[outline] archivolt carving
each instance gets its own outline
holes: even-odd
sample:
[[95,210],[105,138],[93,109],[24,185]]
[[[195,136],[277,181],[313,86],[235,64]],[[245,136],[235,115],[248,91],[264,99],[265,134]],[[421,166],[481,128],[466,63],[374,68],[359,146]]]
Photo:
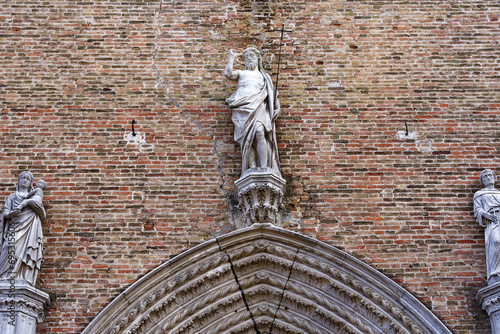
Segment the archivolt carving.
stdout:
[[[255,225],[207,242],[174,258],[144,277],[124,292],[103,311],[88,327],[83,333],[172,334],[207,333],[211,334],[228,333],[255,333],[254,323],[262,333],[269,332],[272,325],[274,334],[285,333],[371,333],[451,333],[424,306],[396,284],[365,264],[334,248],[307,237],[268,225]],[[240,289],[244,293],[251,315],[244,303]]]

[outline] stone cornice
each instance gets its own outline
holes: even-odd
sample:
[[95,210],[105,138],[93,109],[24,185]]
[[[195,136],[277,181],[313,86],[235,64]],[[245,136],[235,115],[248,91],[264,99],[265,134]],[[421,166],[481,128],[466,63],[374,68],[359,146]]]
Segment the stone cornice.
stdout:
[[484,310],[490,315],[494,312],[500,310],[500,281],[494,284],[486,287],[479,290],[476,297],[477,301],[481,304]]
[[16,281],[11,285],[8,280],[0,280],[0,312],[7,313],[12,309],[12,305],[14,305],[16,311],[19,311],[37,319],[38,322],[43,322],[45,315],[45,308],[49,303],[50,299],[48,294],[40,290],[39,290],[24,282]]

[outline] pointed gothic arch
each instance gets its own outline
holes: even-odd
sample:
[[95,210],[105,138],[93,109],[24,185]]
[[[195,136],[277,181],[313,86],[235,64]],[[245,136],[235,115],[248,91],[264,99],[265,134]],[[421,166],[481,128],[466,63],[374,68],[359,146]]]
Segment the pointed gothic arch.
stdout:
[[362,262],[335,248],[314,239],[270,225],[255,225],[203,243],[181,254],[157,268],[139,280],[114,299],[84,330],[82,334],[189,333],[218,334],[225,333],[270,333],[299,333],[316,334],[337,333],[451,333],[430,311],[405,290],[382,274]]

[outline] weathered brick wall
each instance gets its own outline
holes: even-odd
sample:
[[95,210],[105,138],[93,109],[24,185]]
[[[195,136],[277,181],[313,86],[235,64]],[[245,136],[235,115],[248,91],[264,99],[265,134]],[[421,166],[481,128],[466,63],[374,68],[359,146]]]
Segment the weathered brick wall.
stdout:
[[[234,91],[236,83],[222,77],[229,49],[240,52],[251,43],[263,51],[266,70],[275,75],[279,42],[278,30],[283,22],[294,32],[285,34],[280,81],[282,111],[277,130],[283,175],[289,181],[283,225],[338,247],[380,270],[412,293],[435,313],[454,333],[489,333],[488,319],[473,297],[485,284],[484,233],[472,217],[472,194],[479,189],[478,174],[486,166],[497,170],[500,163],[498,1],[249,1],[14,1],[4,0],[0,7],[0,103],[1,107],[0,194],[3,199],[12,192],[19,172],[28,169],[47,182],[44,263],[38,286],[53,296],[45,324],[39,325],[38,333],[78,333],[122,290],[171,256],[233,228],[238,217],[231,188],[239,175],[241,161],[225,99]],[[136,145],[125,140],[133,119],[147,144]],[[404,129],[404,121],[417,136],[415,140],[397,140],[396,132]]]

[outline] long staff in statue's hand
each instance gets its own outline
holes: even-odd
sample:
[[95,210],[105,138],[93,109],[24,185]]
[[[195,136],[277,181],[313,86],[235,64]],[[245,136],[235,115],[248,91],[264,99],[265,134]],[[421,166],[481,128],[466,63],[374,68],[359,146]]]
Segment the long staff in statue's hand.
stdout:
[[277,90],[279,82],[280,67],[281,57],[281,53],[283,40],[283,36],[284,32],[291,32],[293,31],[285,30],[284,29],[285,25],[283,24],[282,23],[282,28],[278,30],[272,30],[275,31],[280,31],[281,33],[280,43],[279,52],[278,62],[277,75],[275,89],[274,93],[275,101],[275,105],[277,101]]
[[[276,83],[274,91],[274,105],[273,109],[276,109],[276,106],[279,104],[277,96],[277,90],[279,82],[280,67],[281,59],[281,53],[283,40],[283,36],[284,32],[292,32],[284,29],[285,25],[282,23],[282,28],[278,30],[272,30],[275,31],[280,31],[281,33],[279,53],[278,62],[277,74]],[[278,112],[275,113],[272,109],[273,114],[272,121],[273,119],[272,125],[273,129],[272,133],[273,139],[274,144],[272,146],[273,152],[271,162],[271,168],[273,168],[273,162],[275,158],[279,169],[279,159],[277,155],[277,149],[276,130],[276,126],[275,121],[278,116]]]

